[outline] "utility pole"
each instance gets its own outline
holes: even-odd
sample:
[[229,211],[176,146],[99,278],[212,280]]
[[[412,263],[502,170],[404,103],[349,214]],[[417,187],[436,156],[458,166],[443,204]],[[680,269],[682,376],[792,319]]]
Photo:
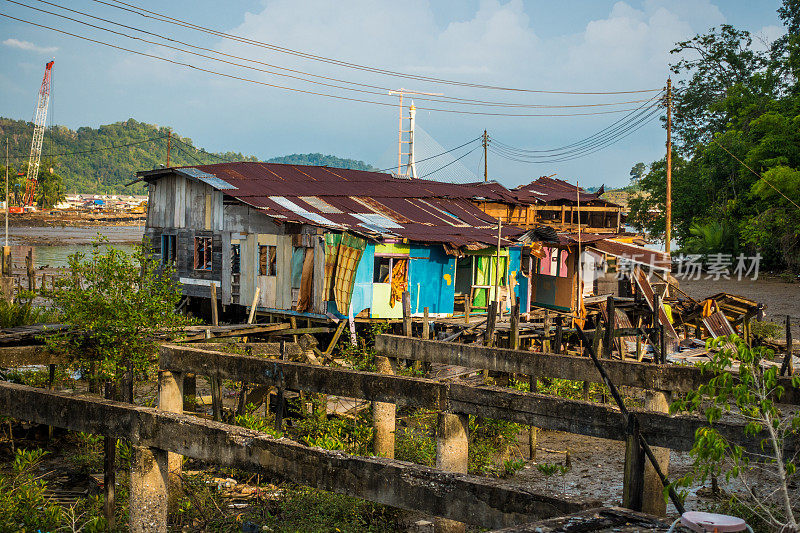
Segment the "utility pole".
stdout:
[[170,162],[171,142],[171,130],[168,130],[167,155],[166,166],[170,168]]
[[671,78],[668,77],[666,94],[667,104],[667,115],[666,166],[666,175],[665,228],[665,252],[669,255],[671,246],[672,199],[672,171],[671,142],[672,110],[672,95]]
[[5,257],[5,252],[8,248],[9,244],[8,233],[8,224],[9,202],[9,142],[7,136],[6,141],[6,158],[5,181],[5,236],[4,259]]
[[484,181],[488,183],[488,162],[487,158],[488,152],[488,139],[487,130],[484,130],[483,137],[484,159]]

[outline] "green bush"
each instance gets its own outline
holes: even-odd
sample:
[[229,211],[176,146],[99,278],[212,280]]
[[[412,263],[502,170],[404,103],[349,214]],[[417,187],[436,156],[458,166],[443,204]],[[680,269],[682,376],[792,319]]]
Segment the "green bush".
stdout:
[[30,302],[18,301],[11,302],[0,299],[0,328],[8,328],[49,322],[53,320],[54,316],[53,312],[39,307],[34,307]]

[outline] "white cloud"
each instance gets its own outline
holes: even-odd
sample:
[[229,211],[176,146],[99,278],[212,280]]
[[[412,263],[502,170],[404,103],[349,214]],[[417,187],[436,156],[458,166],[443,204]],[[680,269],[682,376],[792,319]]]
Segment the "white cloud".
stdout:
[[10,38],[3,41],[3,44],[12,48],[16,48],[21,50],[30,51],[42,54],[50,54],[57,51],[59,47],[42,47],[28,41],[20,40],[14,38]]
[[769,25],[761,28],[760,30],[753,32],[753,42],[754,48],[761,50],[765,50],[769,49],[774,41],[786,33],[786,27],[775,25]]

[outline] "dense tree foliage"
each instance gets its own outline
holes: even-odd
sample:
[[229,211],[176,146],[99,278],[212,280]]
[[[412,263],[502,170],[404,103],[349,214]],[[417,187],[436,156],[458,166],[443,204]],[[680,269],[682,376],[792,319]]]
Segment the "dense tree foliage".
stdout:
[[[800,105],[800,1],[785,0],[778,11],[787,33],[768,45],[727,24],[677,44],[671,52],[680,59],[670,67],[677,76],[674,98],[673,212],[674,233],[687,251],[701,253],[716,244],[723,247],[713,252],[734,253],[740,249],[753,253],[760,252],[769,267],[800,270],[800,208],[793,204],[800,204]],[[640,182],[644,194],[631,201],[631,221],[657,236],[664,233],[665,163],[664,159],[652,163]]]
[[[166,164],[168,128],[129,120],[95,128],[81,127],[76,132],[61,125],[48,128],[44,136],[43,153],[48,161],[42,161],[42,169],[54,169],[53,175],[60,175],[63,179],[62,189],[66,192],[115,194],[145,194],[145,189],[140,183],[126,188],[125,184],[133,180],[137,171],[147,170]],[[170,164],[176,166],[220,163],[226,161],[257,161],[256,157],[232,152],[212,153],[194,146],[191,139],[172,133]],[[14,181],[16,174],[13,169],[26,169],[34,125],[29,122],[0,118],[0,138],[8,137],[11,160],[11,192],[14,185],[24,182],[24,178]],[[364,170],[374,169],[361,161],[320,154],[294,154],[269,160],[270,162],[328,166]],[[51,186],[54,180],[40,174]],[[45,190],[52,192],[52,186]]]

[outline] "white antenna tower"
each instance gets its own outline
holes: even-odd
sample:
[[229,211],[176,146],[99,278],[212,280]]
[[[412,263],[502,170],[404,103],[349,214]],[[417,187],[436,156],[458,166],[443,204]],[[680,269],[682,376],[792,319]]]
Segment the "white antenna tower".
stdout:
[[[436,96],[443,96],[443,93],[430,93],[401,89],[397,91],[390,91],[389,95],[397,95],[399,98],[399,117],[398,140],[398,154],[397,175],[408,178],[417,179],[416,165],[414,155],[414,140],[415,118],[416,110],[413,101],[409,107],[409,130],[403,130],[403,101],[404,95],[409,94]],[[404,155],[408,156],[405,171],[404,173],[402,169],[402,161]],[[403,148],[403,144],[408,144],[408,151],[404,153]],[[404,140],[404,133],[408,133],[408,140]]]

